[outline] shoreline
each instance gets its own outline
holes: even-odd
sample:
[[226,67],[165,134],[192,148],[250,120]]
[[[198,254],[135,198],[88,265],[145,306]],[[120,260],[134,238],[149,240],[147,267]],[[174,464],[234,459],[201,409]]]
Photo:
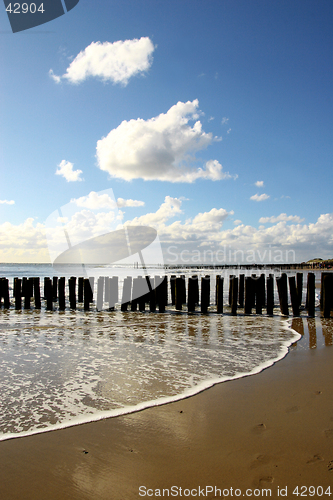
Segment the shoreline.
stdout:
[[[271,488],[271,498],[277,498],[277,488],[288,488],[288,497],[296,486],[329,487],[333,481],[333,420],[332,399],[333,353],[331,320],[320,320],[316,322],[310,320],[304,321],[293,320],[292,327],[304,337],[290,349],[287,356],[258,374],[218,384],[194,396],[175,402],[118,417],[59,430],[0,442],[2,465],[0,473],[0,492],[2,498],[10,499],[113,499],[118,500],[140,498],[139,486],[155,489],[170,489],[173,485],[182,488],[194,488],[212,485],[218,488],[237,488],[244,491],[248,488]],[[320,324],[324,321],[326,332],[321,332]],[[218,495],[210,494],[206,498],[223,498]],[[314,334],[313,325],[318,329]]]

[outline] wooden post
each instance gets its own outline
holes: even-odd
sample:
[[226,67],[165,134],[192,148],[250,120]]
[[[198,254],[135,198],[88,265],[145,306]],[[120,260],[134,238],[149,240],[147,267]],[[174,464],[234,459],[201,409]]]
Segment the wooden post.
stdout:
[[155,312],[156,310],[156,289],[155,278],[153,277],[146,277],[147,284],[149,289],[149,308],[150,312]]
[[118,278],[116,275],[115,277],[109,278],[108,281],[108,298],[107,302],[109,302],[109,310],[113,311],[115,308],[115,304],[118,303],[118,296],[119,292],[118,288]]
[[137,301],[139,295],[138,288],[139,285],[138,280],[138,276],[137,278],[133,278],[132,294],[131,301],[131,311],[137,311],[138,301],[138,299]]
[[37,309],[41,309],[41,305],[40,288],[40,279],[41,278],[37,277],[33,279],[34,294],[35,302],[35,308]]
[[91,287],[89,278],[85,278],[83,281],[84,301],[84,309],[85,311],[89,311],[89,305],[91,301]]
[[186,304],[186,282],[185,275],[181,275],[182,280],[181,284],[182,300],[182,304]]
[[267,314],[269,315],[273,315],[274,303],[274,277],[271,273],[267,279]]
[[70,308],[73,310],[77,309],[76,308],[76,277],[72,277],[68,279],[69,294],[69,298]]
[[231,314],[233,315],[237,315],[237,309],[238,289],[238,278],[235,276],[234,275],[231,281]]
[[21,310],[22,306],[21,300],[22,294],[22,289],[21,291],[22,284],[22,280],[18,278],[14,278],[15,282],[14,290],[15,302],[15,309],[17,310]]
[[223,292],[224,278],[221,276],[217,275],[216,278],[216,301],[217,313],[222,314],[223,312]]
[[210,302],[210,277],[211,276],[207,275],[206,276],[201,278],[201,312],[203,313],[207,313]]
[[297,291],[298,301],[299,307],[300,307],[302,303],[303,287],[303,273],[296,273],[296,279]]
[[9,280],[5,278],[2,281],[2,295],[4,299],[4,307],[5,309],[9,309],[10,308],[10,304],[9,287]]
[[65,277],[60,277],[58,281],[58,293],[59,309],[60,311],[64,311],[65,309]]
[[323,279],[323,308],[324,318],[330,318],[331,310],[333,302],[333,279],[332,281],[333,275],[330,273],[325,273],[325,275]]
[[53,309],[53,284],[51,278],[45,278],[44,281],[44,296],[46,299],[46,308],[48,311],[52,311]]
[[293,316],[299,317],[299,298],[297,292],[296,281],[295,277],[293,277],[289,276],[289,285],[291,301],[293,313]]
[[277,285],[278,291],[279,296],[280,308],[282,315],[288,316],[289,314],[288,303],[288,299],[287,278],[287,274],[283,273],[280,278],[276,278]]
[[308,314],[309,317],[314,317],[315,315],[315,274],[311,272],[307,274],[307,299],[306,299]]
[[260,276],[260,282],[262,298],[262,307],[265,307],[266,305],[266,292],[265,288],[266,278],[264,273],[263,272]]
[[253,281],[252,277],[248,276],[246,277],[245,278],[245,299],[244,310],[244,314],[250,314],[252,313],[253,301],[254,290],[253,289]]
[[138,295],[139,311],[141,312],[145,311],[145,306],[148,294],[148,288],[146,280],[141,276],[139,276],[138,279],[138,289],[139,297]]
[[30,309],[30,300],[33,294],[33,283],[32,278],[27,279],[26,277],[23,278],[22,287],[22,294],[24,297],[24,309]]
[[195,311],[195,307],[196,289],[195,290],[196,279],[193,277],[189,277],[188,282],[188,311],[191,312]]
[[57,301],[58,297],[57,293],[58,289],[58,277],[53,277],[53,281],[52,279],[53,285],[53,301]]
[[97,287],[97,301],[96,305],[97,311],[101,311],[103,309],[104,299],[103,301],[104,289],[104,277],[100,276],[99,278],[98,276]]
[[181,277],[176,277],[175,284],[175,309],[178,310],[182,310],[183,298],[183,278]]
[[124,279],[123,286],[122,300],[121,307],[121,311],[126,312],[129,304],[131,301],[132,277],[127,277]]
[[260,277],[259,277],[252,278],[253,295],[254,294],[255,296],[255,300],[256,314],[262,314],[263,299],[262,286],[262,278]]
[[244,306],[244,290],[245,276],[244,274],[240,274],[239,279],[239,305],[242,309]]
[[175,287],[176,277],[175,275],[171,275],[170,280],[171,297],[171,301],[172,305],[175,305]]
[[161,280],[160,284],[158,285],[157,292],[157,293],[159,312],[164,312],[167,304],[167,284],[168,286],[167,278],[165,275]]
[[236,276],[234,275],[230,275],[229,278],[229,305],[231,308],[232,298],[232,279]]
[[83,277],[79,277],[78,280],[78,303],[82,303],[83,301],[84,282],[84,278]]
[[90,303],[93,303],[94,299],[93,297],[94,295],[94,277],[89,277],[90,289]]

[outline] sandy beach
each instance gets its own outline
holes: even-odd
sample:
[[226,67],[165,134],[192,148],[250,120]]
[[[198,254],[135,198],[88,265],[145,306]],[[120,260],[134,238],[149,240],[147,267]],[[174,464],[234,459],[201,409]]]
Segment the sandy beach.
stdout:
[[220,384],[188,399],[124,416],[118,417],[38,435],[1,442],[0,497],[7,500],[16,499],[34,500],[45,499],[109,499],[122,500],[163,496],[180,497],[225,498],[229,496],[286,497],[295,498],[294,489],[308,497],[315,486],[315,497],[321,496],[328,499],[327,488],[333,485],[333,356],[331,320],[308,320],[293,319],[293,328],[303,334],[303,339],[293,346],[285,358],[259,374]]

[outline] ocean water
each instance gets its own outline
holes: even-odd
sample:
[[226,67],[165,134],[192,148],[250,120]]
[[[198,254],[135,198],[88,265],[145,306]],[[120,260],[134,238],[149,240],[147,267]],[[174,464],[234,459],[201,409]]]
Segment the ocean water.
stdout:
[[[228,315],[176,312],[169,308],[165,313],[105,311],[48,311],[43,310],[16,311],[12,308],[0,311],[0,440],[47,431],[122,414],[187,397],[220,382],[257,373],[284,357],[290,347],[302,337],[282,317]],[[29,266],[10,269],[0,268],[0,275],[11,278],[15,276],[39,276],[52,275],[49,268]],[[115,275],[104,269],[102,274]],[[161,270],[154,270],[154,274],[161,274]],[[122,275],[130,274],[127,268]]]

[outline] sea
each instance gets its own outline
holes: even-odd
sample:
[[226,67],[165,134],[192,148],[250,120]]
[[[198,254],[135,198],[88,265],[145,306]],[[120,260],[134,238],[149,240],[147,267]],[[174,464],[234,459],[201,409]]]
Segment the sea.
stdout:
[[[276,308],[273,318],[263,315],[244,315],[242,309],[237,316],[232,316],[226,305],[223,314],[217,314],[214,305],[214,287],[212,284],[209,313],[177,311],[169,305],[164,312],[121,312],[119,304],[114,311],[106,310],[97,311],[93,304],[90,311],[85,311],[79,306],[75,312],[67,307],[65,311],[46,311],[44,306],[39,310],[34,309],[33,302],[30,310],[0,309],[0,440],[31,435],[125,414],[189,397],[219,383],[255,374],[271,366],[287,355],[290,349],[315,348],[332,343],[332,334],[313,340],[313,326],[311,342],[311,325],[302,318],[287,321]],[[118,276],[120,285],[125,276],[164,275],[180,274],[185,275],[211,276],[211,284],[215,283],[216,274],[224,276],[226,284],[230,274],[252,274],[254,270],[224,269],[137,269],[108,266],[90,266],[88,276]],[[57,274],[51,265],[19,264],[0,264],[0,277],[8,277],[11,290],[14,277],[40,277],[43,284],[43,277]],[[228,290],[225,284],[224,305],[228,302]],[[69,268],[63,275],[68,278],[74,273]],[[258,271],[269,274],[272,270]],[[305,330],[308,338],[305,342]]]

